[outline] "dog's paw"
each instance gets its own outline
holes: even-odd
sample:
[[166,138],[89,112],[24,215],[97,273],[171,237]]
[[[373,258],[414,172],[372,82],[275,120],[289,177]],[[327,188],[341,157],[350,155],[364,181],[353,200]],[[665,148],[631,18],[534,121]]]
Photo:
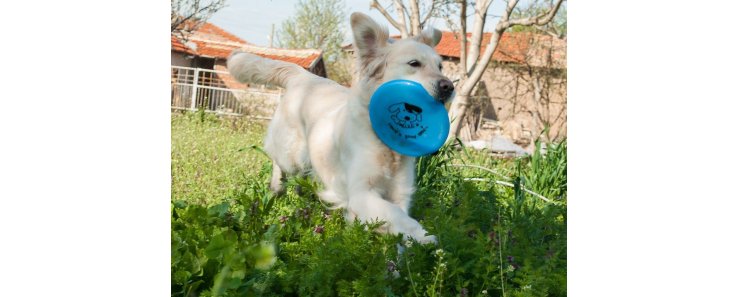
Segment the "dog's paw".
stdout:
[[405,236],[407,240],[412,239],[421,244],[435,244],[435,246],[438,242],[437,239],[435,235],[426,235],[426,233],[422,228],[422,232],[416,232],[416,234],[412,235],[408,234]]
[[281,184],[274,184],[274,183],[270,185],[270,187],[271,191],[274,195],[279,197],[284,195],[285,193],[285,189],[283,185]]
[[417,239],[418,242],[422,244],[430,244],[430,243],[435,245],[438,243],[437,239],[435,235],[427,235],[429,236],[425,236],[419,239]]
[[395,224],[391,225],[390,229],[391,233],[400,233],[404,234],[406,239],[412,239],[422,244],[434,243],[435,245],[437,242],[437,238],[433,235],[427,235],[428,233],[417,221],[412,219],[409,217],[405,220],[400,220]]

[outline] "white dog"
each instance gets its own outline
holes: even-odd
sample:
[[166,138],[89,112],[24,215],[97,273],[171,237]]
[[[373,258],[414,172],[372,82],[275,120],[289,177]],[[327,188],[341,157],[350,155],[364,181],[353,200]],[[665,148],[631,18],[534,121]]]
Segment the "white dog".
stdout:
[[441,73],[441,58],[433,48],[441,38],[441,31],[428,28],[419,36],[396,41],[389,40],[387,28],[381,26],[362,13],[352,13],[351,23],[356,49],[359,80],[350,90],[331,80],[314,75],[294,64],[262,58],[248,53],[234,52],[228,60],[228,67],[232,75],[242,82],[248,81],[283,86],[286,91],[269,126],[263,147],[273,161],[271,188],[276,192],[282,192],[284,175],[302,174],[312,170],[325,186],[319,197],[337,208],[345,208],[347,220],[359,219],[364,222],[385,221],[381,231],[396,234],[401,233],[422,243],[436,242],[436,236],[428,235],[421,224],[407,214],[414,190],[415,158],[401,155],[391,150],[378,139],[370,124],[368,106],[370,97],[381,84],[390,80],[403,79],[419,82],[437,101],[445,102],[451,98],[454,88],[453,83]]

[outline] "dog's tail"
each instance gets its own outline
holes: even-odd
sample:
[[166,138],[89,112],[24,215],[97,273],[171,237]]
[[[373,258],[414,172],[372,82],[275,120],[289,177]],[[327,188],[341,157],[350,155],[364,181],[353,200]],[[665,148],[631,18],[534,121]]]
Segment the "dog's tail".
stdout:
[[261,84],[268,84],[277,85],[284,88],[290,81],[294,77],[310,73],[296,64],[264,58],[250,53],[242,52],[237,50],[230,55],[227,61],[227,67],[232,76],[241,82],[251,82]]

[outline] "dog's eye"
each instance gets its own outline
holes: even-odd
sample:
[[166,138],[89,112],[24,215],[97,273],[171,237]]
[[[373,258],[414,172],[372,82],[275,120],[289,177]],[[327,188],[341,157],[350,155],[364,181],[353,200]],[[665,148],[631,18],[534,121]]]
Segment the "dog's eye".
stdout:
[[441,72],[443,68],[442,64],[438,64],[440,65],[438,67]]
[[412,60],[407,63],[407,64],[411,66],[416,68],[421,67],[421,63],[419,61],[415,60]]

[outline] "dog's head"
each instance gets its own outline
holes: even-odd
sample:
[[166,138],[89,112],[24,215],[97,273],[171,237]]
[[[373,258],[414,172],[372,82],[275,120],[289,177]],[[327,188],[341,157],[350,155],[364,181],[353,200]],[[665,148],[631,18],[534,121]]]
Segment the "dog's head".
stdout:
[[378,24],[365,14],[355,12],[351,16],[351,24],[354,37],[354,44],[357,51],[359,76],[364,89],[371,94],[384,82],[399,79],[411,80],[419,83],[437,100],[444,103],[450,100],[454,91],[454,86],[450,80],[442,74],[442,59],[433,48],[438,44],[441,38],[441,31],[431,28],[426,29],[418,36],[395,41],[389,40],[388,29]]

